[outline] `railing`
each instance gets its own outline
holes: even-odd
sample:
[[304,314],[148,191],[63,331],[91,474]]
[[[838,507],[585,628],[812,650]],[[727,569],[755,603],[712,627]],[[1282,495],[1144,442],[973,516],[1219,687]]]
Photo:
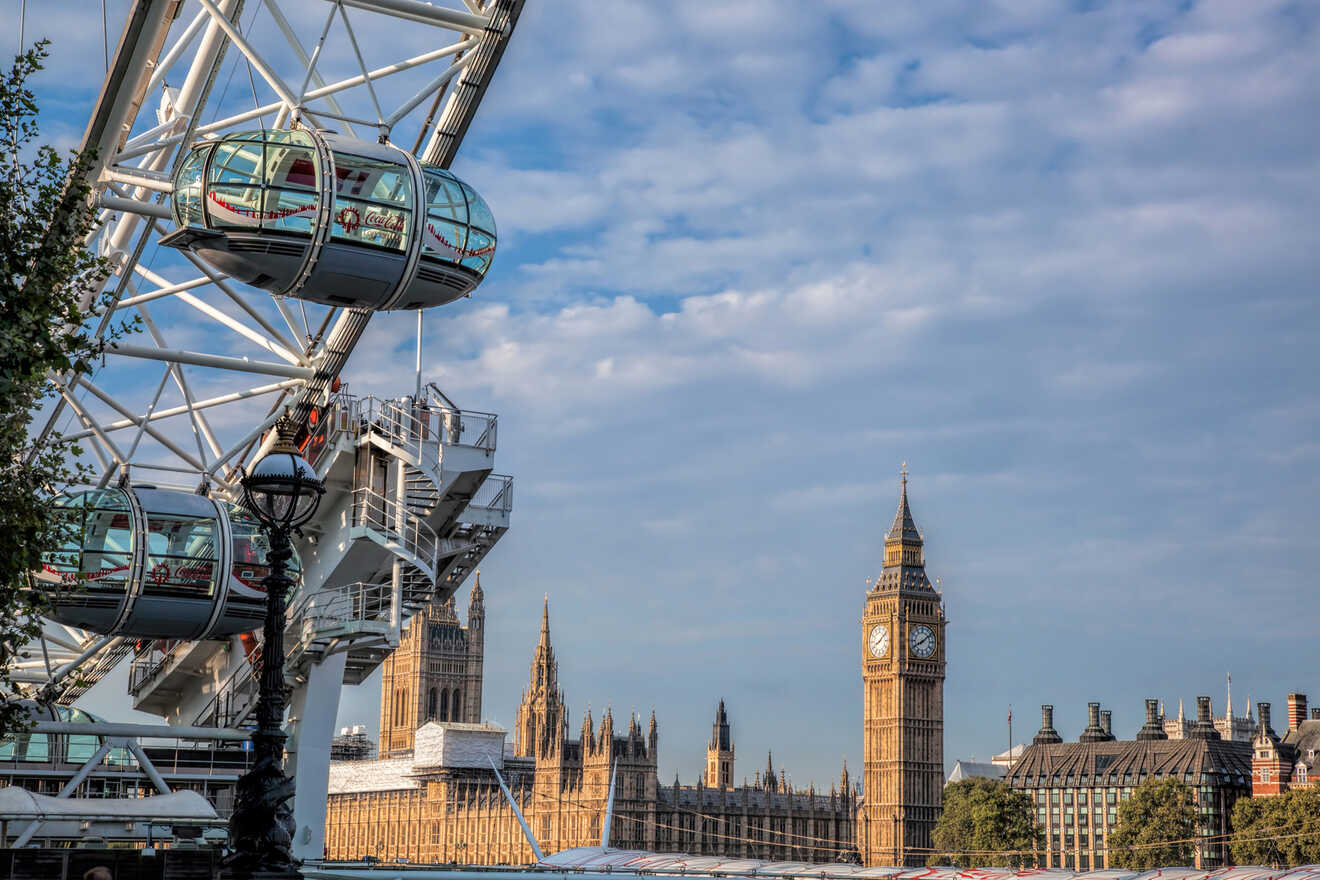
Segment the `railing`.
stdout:
[[325,409],[318,412],[317,423],[301,446],[304,457],[315,467],[339,434],[346,433],[355,438],[370,432],[379,433],[395,444],[408,449],[420,458],[424,441],[440,441],[443,445],[476,447],[491,453],[497,446],[497,415],[489,413],[456,409],[432,393],[420,405],[412,398],[386,400],[370,396],[359,399],[346,394],[336,395]]
[[231,726],[238,720],[238,716],[254,706],[259,686],[259,674],[263,646],[258,645],[229,676],[193,721],[193,725],[225,727]]
[[353,491],[352,525],[369,528],[398,543],[433,573],[436,564],[438,540],[435,531],[407,508],[404,503],[392,500],[368,488],[360,488]]
[[290,616],[303,644],[311,644],[320,632],[341,628],[345,622],[388,620],[391,616],[393,601],[391,584],[355,583],[321,589],[304,596],[290,609]]
[[130,669],[129,693],[135,694],[164,671],[174,658],[176,651],[193,643],[171,638],[170,640],[152,640],[144,644],[140,652],[135,654]]
[[488,475],[474,494],[468,506],[474,508],[482,508],[505,513],[509,513],[512,508],[513,480],[512,475],[492,474]]

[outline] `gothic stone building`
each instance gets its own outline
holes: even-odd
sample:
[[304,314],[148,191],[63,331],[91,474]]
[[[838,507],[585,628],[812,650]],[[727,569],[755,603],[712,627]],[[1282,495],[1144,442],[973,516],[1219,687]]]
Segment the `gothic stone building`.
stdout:
[[442,603],[433,603],[415,614],[401,636],[399,647],[386,658],[382,666],[379,756],[385,758],[406,755],[412,751],[414,731],[428,721],[479,723],[482,715],[482,683],[484,648],[484,597],[478,572],[470,596],[467,627],[461,626],[456,614],[452,598]]
[[862,674],[864,693],[864,800],[858,812],[858,845],[864,865],[922,866],[931,851],[931,835],[942,808],[943,764],[943,684],[945,676],[945,618],[942,597],[933,587],[925,571],[923,539],[916,527],[909,506],[905,465],[897,514],[886,536],[882,571],[865,597],[862,624]]
[[[474,679],[443,678],[421,659],[434,642],[415,637],[437,623],[456,629],[445,606],[426,612],[397,651],[382,686],[382,759],[331,764],[326,833],[326,859],[406,858],[416,863],[527,864],[534,858],[491,764],[498,768],[542,849],[548,853],[571,847],[599,844],[611,775],[616,776],[611,847],[826,862],[849,858],[854,851],[853,821],[856,805],[844,770],[842,787],[828,795],[790,790],[784,773],[776,779],[771,766],[755,786],[732,787],[733,748],[724,711],[718,712],[712,742],[716,785],[659,785],[657,772],[658,726],[653,713],[646,727],[635,715],[619,730],[608,709],[598,726],[588,711],[574,739],[551,640],[547,600],[529,677],[516,717],[512,747],[506,754],[504,730],[466,715],[441,719],[441,700],[446,688],[479,712],[480,662]],[[456,672],[459,650],[449,652]],[[473,605],[480,608],[479,585]],[[430,712],[432,691],[437,711]]]
[[[1045,866],[1083,871],[1108,868],[1108,838],[1116,824],[1119,804],[1130,797],[1134,788],[1149,779],[1173,778],[1185,783],[1194,791],[1201,820],[1198,833],[1208,840],[1196,848],[1196,867],[1211,868],[1227,865],[1229,821],[1235,800],[1251,793],[1251,743],[1222,739],[1211,718],[1210,697],[1198,697],[1198,717],[1182,739],[1171,739],[1165,731],[1157,700],[1146,700],[1146,722],[1132,741],[1117,741],[1098,702],[1089,704],[1089,723],[1077,742],[1064,742],[1053,726],[1053,706],[1042,705],[1042,728],[1005,777],[1011,788],[1027,793],[1035,803],[1037,824],[1045,834]],[[1260,705],[1267,719],[1269,706]]]

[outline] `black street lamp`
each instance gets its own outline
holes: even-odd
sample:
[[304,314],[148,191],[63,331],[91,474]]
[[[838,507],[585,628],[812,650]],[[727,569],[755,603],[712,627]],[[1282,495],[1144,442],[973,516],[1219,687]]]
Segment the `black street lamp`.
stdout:
[[292,553],[289,533],[312,519],[325,487],[293,444],[287,424],[278,426],[279,440],[242,480],[244,506],[260,520],[269,538],[268,572],[261,582],[267,594],[257,711],[257,728],[252,735],[254,765],[237,783],[235,806],[229,825],[230,853],[224,862],[231,878],[296,878],[300,876],[291,849],[295,826],[289,802],[293,795],[293,781],[284,774],[282,764],[286,737],[282,729],[286,701],[283,677],[285,602],[293,581],[285,572]]

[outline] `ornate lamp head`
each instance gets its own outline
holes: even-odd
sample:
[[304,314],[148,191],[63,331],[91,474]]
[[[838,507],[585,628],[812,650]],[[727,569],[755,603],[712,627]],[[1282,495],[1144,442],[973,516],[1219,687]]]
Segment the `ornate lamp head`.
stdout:
[[254,464],[250,472],[242,481],[245,506],[268,528],[291,530],[308,522],[315,513],[325,489],[312,467],[299,453],[292,440],[292,426],[284,419],[277,425],[278,439],[269,452]]

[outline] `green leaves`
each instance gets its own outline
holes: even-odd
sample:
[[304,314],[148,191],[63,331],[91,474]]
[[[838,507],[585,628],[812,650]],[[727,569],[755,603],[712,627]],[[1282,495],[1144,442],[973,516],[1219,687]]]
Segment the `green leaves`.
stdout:
[[1231,846],[1233,860],[1239,864],[1290,866],[1320,863],[1320,786],[1313,784],[1303,789],[1293,790],[1276,797],[1241,798],[1235,804],[1232,815],[1233,838]]
[[1000,779],[972,778],[946,785],[943,795],[943,811],[931,836],[935,852],[927,861],[932,865],[1027,867],[1035,864],[1035,854],[1043,844],[1041,836],[1035,827],[1031,800],[1028,795],[1014,791]]
[[1131,797],[1120,805],[1118,823],[1109,839],[1109,866],[1138,870],[1193,864],[1197,816],[1193,790],[1176,779],[1148,779],[1133,790]]
[[[38,134],[36,98],[25,84],[48,55],[46,40],[16,58],[9,72],[0,77],[0,131],[4,152],[0,166],[0,690],[6,697],[22,695],[12,677],[13,664],[39,632],[43,593],[30,587],[30,573],[40,568],[43,549],[58,545],[62,523],[53,516],[49,499],[58,490],[87,476],[77,462],[77,447],[56,434],[39,439],[31,436],[32,414],[53,397],[52,376],[67,382],[76,375],[89,373],[98,353],[86,325],[106,307],[106,300],[89,295],[108,274],[109,264],[86,251],[82,244],[96,221],[86,180],[90,155],[63,157],[50,146],[34,146]],[[26,724],[28,714],[15,699],[0,700],[0,736]]]

